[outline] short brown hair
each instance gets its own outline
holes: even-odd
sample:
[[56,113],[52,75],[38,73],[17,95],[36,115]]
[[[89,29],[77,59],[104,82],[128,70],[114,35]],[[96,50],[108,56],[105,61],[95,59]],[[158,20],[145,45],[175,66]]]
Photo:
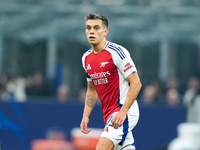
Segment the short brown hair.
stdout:
[[91,14],[87,14],[85,17],[85,21],[89,20],[93,20],[98,19],[102,20],[103,25],[107,28],[108,28],[108,20],[104,15],[100,14],[89,13]]

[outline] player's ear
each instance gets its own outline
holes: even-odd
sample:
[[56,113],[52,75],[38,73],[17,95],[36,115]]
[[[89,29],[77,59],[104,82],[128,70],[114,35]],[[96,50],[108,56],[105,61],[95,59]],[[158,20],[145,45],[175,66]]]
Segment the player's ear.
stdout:
[[107,29],[106,27],[105,30],[104,37],[106,37],[109,31],[108,27]]

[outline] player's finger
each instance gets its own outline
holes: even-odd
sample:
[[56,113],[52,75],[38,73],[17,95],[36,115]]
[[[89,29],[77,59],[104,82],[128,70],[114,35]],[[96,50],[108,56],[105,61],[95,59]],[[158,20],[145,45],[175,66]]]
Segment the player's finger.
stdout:
[[85,123],[83,121],[81,124],[81,131],[84,132],[86,128],[85,125]]
[[112,121],[112,125],[114,128],[116,120],[115,117],[114,117]]
[[91,130],[92,129],[88,130],[87,128],[87,124],[83,122],[81,129],[82,132],[86,134],[88,134]]
[[117,128],[122,126],[123,125],[123,121],[119,120],[116,124],[117,124]]
[[83,130],[83,125],[82,121],[80,125],[81,131]]
[[120,128],[123,124],[123,122],[120,122],[119,125]]
[[116,123],[114,126],[114,127],[116,130],[119,126],[120,125]]
[[90,129],[91,130],[86,130],[85,134],[87,134],[92,130]]
[[114,118],[112,124],[113,128],[117,129],[119,126],[119,120],[117,119],[114,120]]
[[89,130],[85,129],[81,131],[85,134],[88,134],[91,130],[92,129]]

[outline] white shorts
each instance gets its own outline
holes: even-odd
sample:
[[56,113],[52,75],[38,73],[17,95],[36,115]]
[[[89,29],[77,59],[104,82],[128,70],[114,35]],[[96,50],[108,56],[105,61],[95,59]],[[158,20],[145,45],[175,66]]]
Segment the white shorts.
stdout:
[[108,120],[106,125],[105,126],[103,133],[102,132],[101,137],[105,137],[111,140],[114,144],[114,149],[116,150],[120,150],[135,149],[135,144],[134,139],[132,134],[132,130],[136,125],[138,121],[139,117],[140,116],[130,115],[132,114],[127,114],[127,116],[122,126],[117,128],[118,129],[114,129],[111,124],[112,124],[112,120],[114,116],[117,112],[114,112],[110,117]]

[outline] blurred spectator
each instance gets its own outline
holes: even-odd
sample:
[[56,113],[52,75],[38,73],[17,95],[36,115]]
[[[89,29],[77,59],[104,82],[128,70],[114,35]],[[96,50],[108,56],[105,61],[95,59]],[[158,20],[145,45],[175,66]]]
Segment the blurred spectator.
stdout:
[[86,89],[87,88],[82,88],[79,90],[78,97],[78,101],[82,103],[85,103]]
[[13,75],[15,76],[12,76],[10,80],[8,82],[6,86],[7,93],[9,94],[8,100],[9,99],[15,98],[13,99],[19,102],[23,102],[25,101],[27,97],[25,91],[26,84],[25,83],[25,79],[17,75]]
[[57,92],[56,98],[57,102],[62,103],[64,103],[70,101],[70,94],[69,87],[67,85],[63,84],[62,84],[58,87]]
[[191,76],[188,80],[187,89],[184,94],[183,99],[183,103],[187,108],[187,121],[190,122],[196,122],[200,123],[200,108],[199,110],[200,106],[200,83],[199,78],[195,76]]
[[7,83],[8,81],[8,77],[4,74],[0,74],[0,101],[6,101],[8,98],[8,94],[6,88]]
[[191,104],[194,99],[197,95],[200,85],[199,80],[197,77],[193,76],[189,78],[188,81],[187,88],[184,94],[183,98],[183,102],[186,106]]
[[166,93],[166,104],[169,106],[176,106],[180,104],[180,95],[177,89],[175,88],[170,88],[172,89],[168,89],[168,91]]
[[163,89],[161,84],[159,80],[154,80],[150,83],[156,88],[157,94],[163,93],[162,92]]
[[180,93],[180,82],[178,77],[174,75],[168,78],[170,79],[167,80],[166,87],[166,91],[164,92],[166,92],[170,89],[177,89]]
[[63,104],[69,102],[73,102],[77,101],[77,98],[71,97],[70,93],[70,89],[66,84],[62,84],[58,87],[56,95],[56,102],[61,103],[59,104]]
[[164,103],[165,95],[163,88],[163,86],[159,80],[157,79],[153,80],[151,83],[156,89],[156,96],[157,94],[156,98],[156,102],[159,104],[163,104]]
[[26,91],[28,96],[44,96],[42,97],[48,96],[52,96],[54,95],[53,90],[53,84],[49,81],[45,81],[43,74],[41,72],[37,72],[32,76],[27,77],[27,82],[26,86],[27,84]]
[[157,94],[157,90],[155,86],[151,85],[147,85],[146,87],[145,85],[143,92],[142,93],[141,100],[143,104],[152,104],[156,103]]

